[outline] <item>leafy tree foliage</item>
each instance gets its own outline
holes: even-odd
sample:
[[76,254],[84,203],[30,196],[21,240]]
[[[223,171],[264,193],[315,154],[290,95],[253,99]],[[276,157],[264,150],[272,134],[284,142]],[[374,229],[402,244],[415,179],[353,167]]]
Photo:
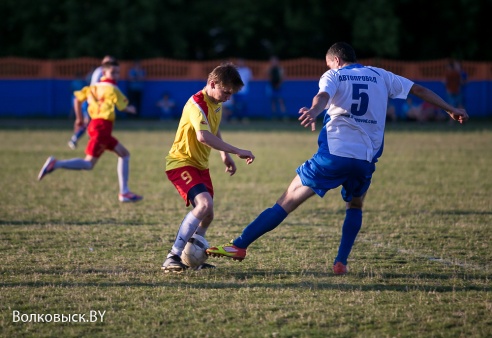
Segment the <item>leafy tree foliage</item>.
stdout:
[[302,57],[323,57],[326,50],[333,42],[342,40],[353,44],[361,58],[372,57],[418,60],[453,57],[471,60],[492,60],[491,37],[486,16],[492,11],[492,2],[488,0],[361,0],[332,1],[320,0],[137,0],[39,0],[1,0],[0,7],[0,56],[16,56],[36,58],[71,58],[85,56],[101,57],[106,54],[112,54],[124,59],[163,57],[182,59],[219,59],[233,57],[264,60],[274,53],[283,59]]

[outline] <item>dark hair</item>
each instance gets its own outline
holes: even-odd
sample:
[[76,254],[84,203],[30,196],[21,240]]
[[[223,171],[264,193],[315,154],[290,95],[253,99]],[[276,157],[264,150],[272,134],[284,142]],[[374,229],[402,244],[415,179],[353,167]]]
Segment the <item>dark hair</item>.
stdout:
[[337,42],[330,47],[327,52],[326,55],[330,55],[335,56],[347,62],[352,63],[356,62],[357,60],[355,51],[352,46],[347,43],[343,42]]
[[102,68],[105,69],[115,66],[119,66],[119,62],[116,60],[112,60],[114,61],[109,61],[102,64]]
[[114,56],[108,55],[104,56],[104,57],[101,62],[101,66],[104,63],[112,61],[116,61],[117,60]]

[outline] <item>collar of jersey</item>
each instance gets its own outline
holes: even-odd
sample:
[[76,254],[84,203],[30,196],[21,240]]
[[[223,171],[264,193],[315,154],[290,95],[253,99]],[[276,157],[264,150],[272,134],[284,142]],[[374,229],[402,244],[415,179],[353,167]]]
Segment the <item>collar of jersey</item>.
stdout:
[[348,65],[337,70],[339,70],[339,71],[343,69],[348,69],[361,68],[365,67],[362,65],[357,63],[353,63],[353,64]]
[[99,82],[110,83],[114,85],[116,85],[117,84],[115,80],[110,79],[106,78],[103,77]]

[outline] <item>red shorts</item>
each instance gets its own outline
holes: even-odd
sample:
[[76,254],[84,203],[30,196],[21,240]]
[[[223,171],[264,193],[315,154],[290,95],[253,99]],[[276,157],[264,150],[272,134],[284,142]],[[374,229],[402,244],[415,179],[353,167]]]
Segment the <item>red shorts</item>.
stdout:
[[90,121],[87,130],[90,139],[89,140],[85,152],[88,155],[98,158],[102,155],[105,150],[109,150],[113,151],[117,144],[119,143],[117,139],[112,136],[113,122],[108,120],[100,119],[95,119]]
[[167,176],[169,180],[173,183],[179,193],[186,203],[186,207],[190,205],[190,201],[188,195],[191,189],[199,184],[203,184],[212,197],[214,196],[213,186],[210,175],[208,169],[202,170],[192,166],[186,166],[174,169],[166,171]]

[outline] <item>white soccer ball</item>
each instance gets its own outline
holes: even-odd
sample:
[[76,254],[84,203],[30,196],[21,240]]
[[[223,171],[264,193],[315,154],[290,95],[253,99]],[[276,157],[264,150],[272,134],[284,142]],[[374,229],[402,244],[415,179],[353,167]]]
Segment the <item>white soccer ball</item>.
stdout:
[[192,268],[195,268],[202,264],[207,260],[208,256],[206,253],[206,250],[209,246],[209,244],[205,238],[199,235],[194,234],[189,240],[184,249],[181,256],[182,262]]

